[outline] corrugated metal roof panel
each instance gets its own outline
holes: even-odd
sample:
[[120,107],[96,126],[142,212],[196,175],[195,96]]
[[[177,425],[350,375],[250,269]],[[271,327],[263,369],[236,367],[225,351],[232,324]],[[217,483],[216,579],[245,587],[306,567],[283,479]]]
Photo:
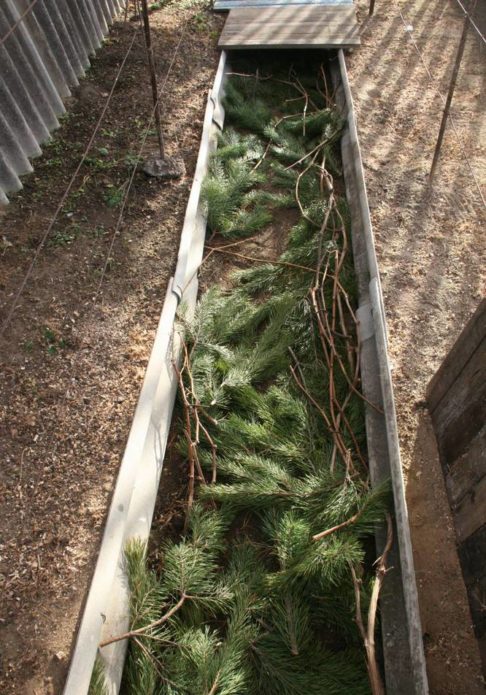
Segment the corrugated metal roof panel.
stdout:
[[38,0],[29,11],[31,0],[3,0],[0,9],[0,204],[7,202],[7,194],[23,187],[18,176],[33,170],[28,158],[41,154],[40,145],[59,124],[58,117],[65,112],[63,100],[78,83],[89,64],[89,57],[99,48],[111,22],[124,5],[124,0]]

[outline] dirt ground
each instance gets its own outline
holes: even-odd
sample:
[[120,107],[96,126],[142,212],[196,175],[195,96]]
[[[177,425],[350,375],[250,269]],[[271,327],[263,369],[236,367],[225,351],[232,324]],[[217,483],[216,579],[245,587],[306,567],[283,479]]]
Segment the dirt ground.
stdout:
[[[222,19],[195,7],[183,10],[167,8],[152,14],[158,71],[163,80],[182,32],[181,44],[165,89],[164,122],[169,151],[182,154],[188,173],[180,182],[160,185],[137,174],[120,234],[113,237],[119,212],[118,203],[151,109],[141,34],[137,39],[94,148],[50,240],[42,252],[0,348],[0,501],[2,512],[0,547],[0,644],[0,692],[45,695],[61,691],[78,616],[93,567],[102,526],[150,349],[169,275],[172,270],[199,143],[205,101],[218,57],[215,46]],[[479,661],[455,548],[453,529],[428,416],[424,406],[425,387],[481,298],[485,217],[466,161],[453,131],[448,127],[440,166],[432,192],[425,185],[441,113],[441,102],[434,89],[445,91],[463,21],[453,0],[378,0],[374,17],[363,25],[362,46],[348,58],[387,310],[401,441],[431,689],[432,695],[483,693]],[[4,318],[95,123],[136,25],[119,23],[70,103],[68,118],[10,206],[0,212],[0,320]],[[486,195],[485,119],[486,95],[486,48],[470,33],[453,109],[461,143]],[[432,84],[410,40],[413,36],[434,78]],[[360,20],[365,21],[367,2],[359,0]],[[486,30],[486,6],[480,2],[482,29]],[[102,294],[96,292],[103,275]]]
[[[459,137],[448,125],[439,168],[431,191],[426,185],[443,107],[436,90],[446,93],[463,22],[455,1],[431,0],[377,0],[375,15],[362,26],[362,45],[348,60],[385,300],[403,465],[406,478],[409,511],[431,694],[436,695],[471,695],[484,692],[477,646],[472,631],[470,614],[455,547],[454,532],[430,420],[424,404],[426,386],[483,296],[485,275],[485,212],[470,169],[486,195],[486,46],[470,30],[452,109]],[[486,4],[479,1],[477,18],[484,35],[486,26]],[[360,21],[366,20],[368,2],[358,2]],[[433,78],[428,74],[412,42],[413,38]]]
[[[138,33],[96,141],[63,212],[37,262],[0,347],[0,506],[2,511],[0,551],[0,693],[41,695],[61,692],[80,609],[91,576],[107,507],[152,343],[168,280],[175,264],[181,227],[197,156],[207,95],[219,57],[215,46],[222,20],[194,4],[189,9],[165,9],[152,13],[153,39],[161,85],[180,41],[163,96],[163,120],[169,154],[180,153],[188,173],[181,181],[162,184],[136,174],[120,234],[114,235],[124,188],[151,114],[151,97],[142,32]],[[0,214],[0,261],[1,321],[6,317],[14,295],[94,127],[138,23],[118,23],[69,104],[69,115],[41,159],[35,161],[35,173],[24,180],[25,187]],[[150,130],[148,145],[155,146],[154,132]],[[96,295],[106,263],[101,293]]]

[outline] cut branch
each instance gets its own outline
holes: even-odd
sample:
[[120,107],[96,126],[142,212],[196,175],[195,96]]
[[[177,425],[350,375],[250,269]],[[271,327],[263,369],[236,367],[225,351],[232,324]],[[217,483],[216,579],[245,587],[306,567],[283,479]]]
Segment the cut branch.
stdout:
[[100,643],[99,645],[100,649],[113,643],[141,635],[152,628],[157,627],[168,621],[182,606],[188,597],[184,592],[176,604],[160,618],[147,625],[134,630],[129,631],[108,639]]
[[354,586],[356,609],[356,622],[364,643],[367,661],[367,666],[371,687],[372,695],[385,695],[385,692],[376,656],[375,641],[375,634],[376,618],[379,596],[387,570],[387,559],[393,543],[393,528],[391,516],[387,513],[387,539],[383,553],[375,562],[376,568],[368,613],[367,624],[365,629],[361,608],[361,580],[357,577],[355,569],[351,564],[350,567]]

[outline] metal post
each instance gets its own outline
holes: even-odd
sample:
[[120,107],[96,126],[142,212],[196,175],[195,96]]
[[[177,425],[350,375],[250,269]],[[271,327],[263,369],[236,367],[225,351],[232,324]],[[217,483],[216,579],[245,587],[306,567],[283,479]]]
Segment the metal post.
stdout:
[[[469,24],[469,17],[466,13],[464,20],[464,25],[456,56],[448,92],[438,136],[431,168],[429,176],[429,184],[432,182],[440,155],[444,135],[457,80],[460,67],[464,52]],[[470,12],[474,12],[477,0],[474,0],[471,7]]]
[[153,98],[155,121],[159,144],[161,161],[165,159],[165,153],[164,142],[161,125],[160,110],[159,100],[153,53],[151,41],[151,37],[149,17],[147,4],[147,0],[141,0],[143,21],[144,25],[145,40],[148,58],[150,73]]
[[375,6],[375,0],[370,0],[369,9],[369,16],[373,15]]

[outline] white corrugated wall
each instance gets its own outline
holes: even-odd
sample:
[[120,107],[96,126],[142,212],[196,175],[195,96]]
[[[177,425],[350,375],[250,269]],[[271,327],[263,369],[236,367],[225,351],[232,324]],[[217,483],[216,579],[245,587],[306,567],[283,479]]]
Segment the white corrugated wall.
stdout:
[[0,203],[7,203],[7,194],[23,188],[19,177],[33,170],[30,159],[41,153],[40,145],[59,124],[58,117],[66,111],[62,101],[78,83],[89,63],[89,59],[100,45],[113,19],[125,4],[124,0],[27,0],[0,0]]

